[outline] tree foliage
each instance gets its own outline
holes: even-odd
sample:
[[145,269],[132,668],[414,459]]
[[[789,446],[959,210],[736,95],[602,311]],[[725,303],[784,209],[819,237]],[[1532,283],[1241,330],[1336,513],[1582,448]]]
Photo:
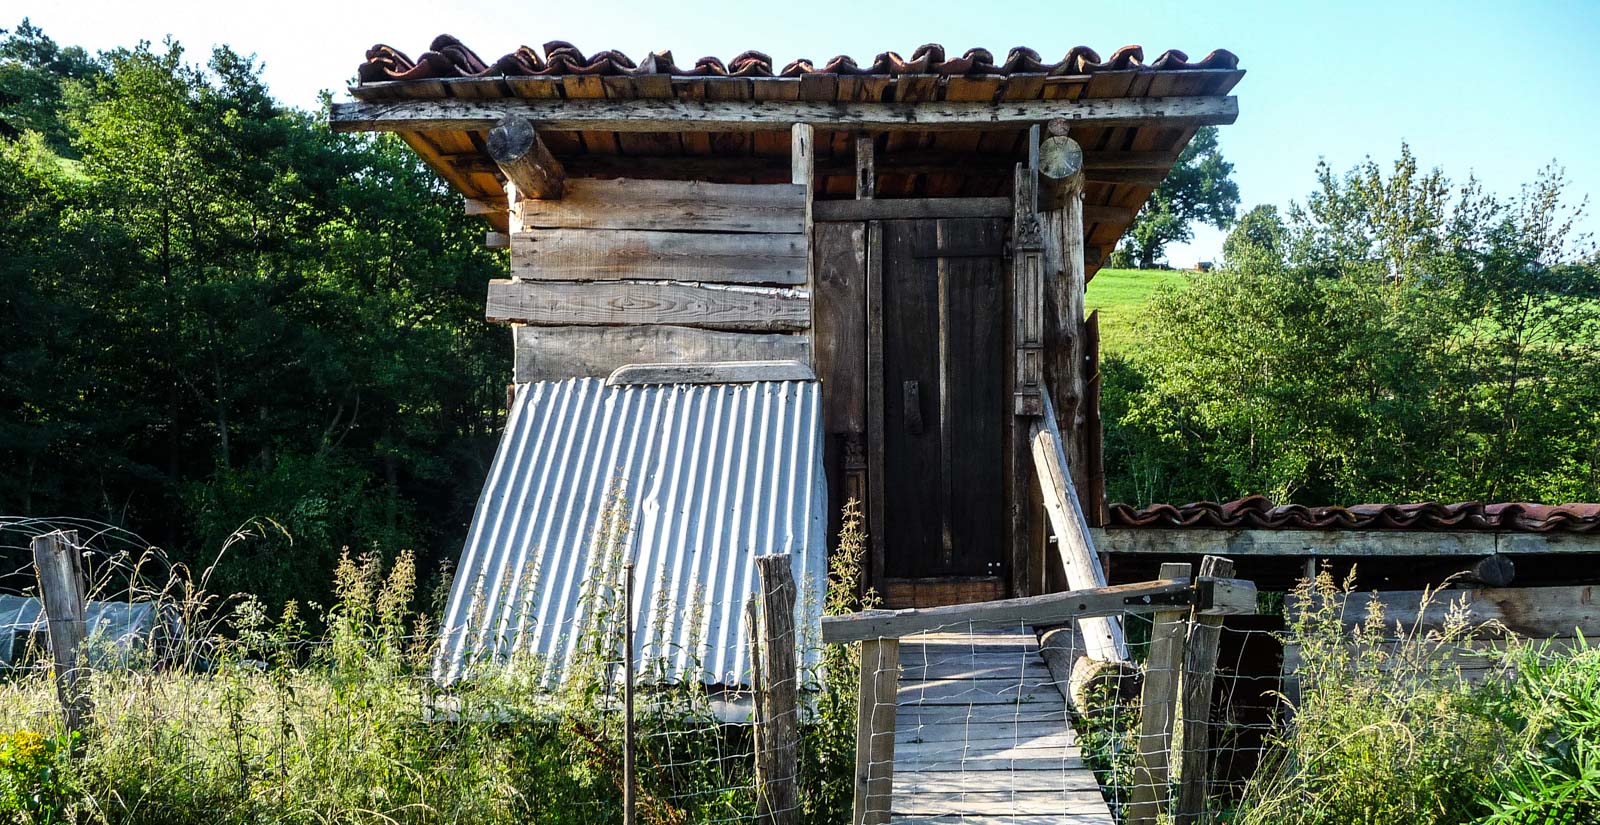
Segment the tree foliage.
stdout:
[[1320,165],[1315,192],[1280,218],[1270,206],[1249,211],[1227,241],[1225,267],[1151,301],[1141,327],[1142,345],[1128,362],[1107,365],[1108,458],[1123,486],[1113,494],[1129,501],[1223,499],[1251,493],[1314,504],[1427,499],[1568,501],[1600,499],[1600,308],[1600,258],[1571,230],[1579,207],[1563,207],[1564,180],[1553,166],[1511,200],[1490,196],[1471,178],[1457,187],[1439,170],[1424,171],[1405,147],[1388,171],[1370,160],[1341,175]]
[[225,537],[250,518],[277,527],[221,563],[214,584],[250,589],[272,602],[326,596],[327,576],[343,545],[389,553],[412,547],[429,566],[452,556],[485,473],[503,398],[508,342],[481,321],[483,287],[504,263],[482,248],[456,197],[398,139],[330,133],[319,114],[286,109],[271,98],[252,60],[220,47],[203,66],[190,63],[177,43],[117,50],[94,57],[60,47],[26,22],[0,42],[0,74],[24,92],[0,102],[0,118],[16,136],[0,142],[0,324],[11,330],[0,363],[0,512],[91,516],[135,530],[191,562],[209,563]]
[[1198,222],[1224,229],[1231,225],[1240,199],[1237,185],[1231,178],[1232,166],[1221,154],[1216,126],[1200,128],[1186,146],[1167,176],[1141,209],[1127,234],[1120,257],[1125,259],[1120,265],[1130,264],[1145,269],[1152,268],[1162,256],[1167,244],[1192,240],[1194,223]]

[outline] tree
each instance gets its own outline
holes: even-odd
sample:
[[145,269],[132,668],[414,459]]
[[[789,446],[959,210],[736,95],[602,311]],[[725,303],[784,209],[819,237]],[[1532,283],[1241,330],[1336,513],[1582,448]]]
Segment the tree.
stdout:
[[226,537],[250,518],[283,527],[229,550],[212,579],[214,587],[253,591],[270,603],[325,598],[330,567],[344,546],[390,554],[410,548],[428,568],[454,556],[492,454],[509,368],[507,335],[482,323],[483,285],[503,269],[501,254],[482,248],[481,226],[462,214],[459,199],[395,137],[333,134],[318,115],[284,108],[272,99],[253,62],[223,47],[195,66],[175,42],[109,51],[82,66],[31,26],[0,39],[0,75],[30,78],[29,107],[0,109],[17,133],[0,144],[0,322],[18,341],[0,349],[0,468],[0,512],[94,517],[144,534],[182,561],[208,566]]
[[1195,221],[1225,229],[1231,225],[1239,200],[1238,186],[1230,177],[1234,165],[1224,160],[1218,145],[1218,131],[1214,126],[1199,129],[1180,155],[1176,164],[1139,212],[1127,235],[1122,251],[1129,261],[1141,268],[1153,268],[1169,243],[1186,241],[1192,238],[1192,226]]
[[1564,180],[1553,166],[1511,200],[1489,196],[1473,179],[1456,186],[1439,170],[1423,170],[1404,146],[1388,170],[1369,160],[1342,175],[1319,165],[1316,190],[1282,219],[1269,207],[1249,211],[1228,239],[1225,266],[1150,301],[1140,325],[1142,341],[1129,362],[1107,369],[1108,462],[1125,484],[1113,494],[1136,500],[1227,499],[1258,492],[1289,503],[1328,504],[1426,499],[1572,501],[1600,498],[1600,319],[1600,257],[1571,231],[1581,207],[1564,206]]

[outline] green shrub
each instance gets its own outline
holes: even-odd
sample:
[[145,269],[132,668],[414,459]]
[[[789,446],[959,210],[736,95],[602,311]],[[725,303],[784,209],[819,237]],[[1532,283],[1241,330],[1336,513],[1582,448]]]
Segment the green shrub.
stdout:
[[1517,730],[1517,749],[1504,770],[1496,774],[1487,798],[1491,812],[1484,825],[1571,825],[1600,822],[1600,651],[1580,636],[1573,651],[1560,651],[1547,644],[1527,646],[1516,658],[1518,677],[1505,695],[1504,715]]
[[1350,578],[1340,588],[1326,571],[1313,582],[1303,582],[1289,611],[1286,643],[1299,647],[1299,697],[1288,723],[1270,742],[1270,752],[1246,789],[1235,821],[1249,825],[1294,822],[1310,825],[1364,823],[1435,825],[1472,822],[1489,812],[1480,795],[1507,764],[1510,728],[1495,704],[1515,676],[1512,653],[1484,653],[1492,659],[1480,686],[1470,686],[1462,677],[1458,663],[1473,638],[1508,635],[1496,627],[1470,624],[1463,602],[1450,605],[1442,629],[1427,631],[1389,626],[1376,599],[1366,605],[1363,621],[1347,633],[1344,612],[1360,608]]

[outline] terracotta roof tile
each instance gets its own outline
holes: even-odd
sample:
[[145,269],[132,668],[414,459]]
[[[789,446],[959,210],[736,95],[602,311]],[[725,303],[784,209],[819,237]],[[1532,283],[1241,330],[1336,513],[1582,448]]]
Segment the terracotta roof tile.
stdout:
[[1344,507],[1329,506],[1275,505],[1263,496],[1253,496],[1226,503],[1198,502],[1180,505],[1154,504],[1140,509],[1127,504],[1114,504],[1109,507],[1110,526],[1153,528],[1429,530],[1483,530],[1490,531],[1600,533],[1600,504],[1576,504],[1550,505],[1516,502],[1486,504],[1475,502],[1453,503],[1367,504]]
[[359,83],[466,77],[654,74],[693,77],[795,77],[808,74],[867,75],[935,74],[947,76],[1040,73],[1051,75],[1079,75],[1111,70],[1147,69],[1157,71],[1197,69],[1236,70],[1239,58],[1225,50],[1216,50],[1193,63],[1183,51],[1168,50],[1146,66],[1140,45],[1123,46],[1103,62],[1097,52],[1085,46],[1072,47],[1060,60],[1048,64],[1034,49],[1013,48],[999,64],[992,52],[978,47],[952,56],[939,43],[919,46],[907,60],[894,51],[883,52],[863,67],[848,55],[839,55],[819,64],[807,59],[796,59],[777,71],[772,57],[759,51],[746,51],[726,63],[715,57],[701,57],[690,67],[677,65],[670,51],[654,52],[637,64],[622,52],[607,50],[587,56],[571,43],[556,40],[543,45],[543,56],[525,45],[489,63],[451,35],[439,35],[417,59],[382,43],[371,48],[358,70]]

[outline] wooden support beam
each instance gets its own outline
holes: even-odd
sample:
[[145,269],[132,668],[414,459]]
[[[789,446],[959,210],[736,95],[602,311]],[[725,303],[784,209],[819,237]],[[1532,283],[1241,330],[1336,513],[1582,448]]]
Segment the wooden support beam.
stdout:
[[1092,183],[1123,184],[1158,187],[1167,177],[1167,169],[1090,169],[1084,172],[1087,181]]
[[1014,177],[1012,264],[1013,275],[1015,371],[1013,390],[1015,415],[1036,416],[1042,414],[1043,406],[1040,400],[1044,378],[1043,314],[1044,310],[1043,257],[1043,227],[1036,208],[1036,171],[1018,163]]
[[[87,637],[86,619],[87,599],[84,576],[76,531],[59,531],[32,538],[31,544],[47,626],[57,694],[63,713],[65,729],[69,734],[82,733],[92,709],[88,688],[88,672],[84,665],[82,646]],[[82,753],[82,743],[74,743],[74,753]]]
[[[583,154],[560,158],[570,178],[618,178],[673,180],[715,180],[721,178],[755,179],[758,184],[791,181],[792,165],[781,157],[738,156],[630,155]],[[874,166],[878,175],[944,174],[995,175],[1008,173],[1019,159],[1011,154],[983,154],[930,149],[875,153]],[[1163,173],[1175,163],[1176,157],[1170,153],[1120,152],[1091,152],[1084,157],[1083,168],[1089,173],[1153,170]],[[461,172],[495,172],[499,169],[481,154],[442,155],[442,160]],[[855,175],[854,157],[815,158],[814,173],[820,177]]]
[[[1045,317],[1045,381],[1051,392],[1061,443],[1076,490],[1090,490],[1085,434],[1088,418],[1086,399],[1088,363],[1084,302],[1087,272],[1081,179],[1069,175],[1058,189],[1059,208],[1043,212],[1046,274]],[[1079,502],[1086,512],[1091,510],[1091,502]]]
[[884,383],[885,361],[885,340],[883,230],[881,221],[867,221],[865,276],[867,337],[866,368],[867,411],[866,426],[866,465],[868,492],[866,527],[870,544],[870,585],[880,593],[885,593],[887,471],[885,451],[887,415]]
[[[791,126],[791,143],[790,166],[792,184],[811,187],[815,171],[814,130],[810,124],[796,123]],[[670,158],[670,162],[678,161],[678,158]]]
[[893,782],[898,678],[898,639],[869,639],[861,641],[855,776],[852,825],[886,825],[889,821]]
[[[1106,586],[1106,578],[1089,534],[1089,530],[1062,446],[1062,434],[1056,426],[1054,411],[1048,394],[1044,393],[1045,414],[1034,421],[1029,432],[1033,463],[1043,494],[1045,508],[1055,535],[1061,576],[1071,590],[1089,590]],[[1121,622],[1114,618],[1095,618],[1079,622],[1088,656],[1097,660],[1119,662],[1129,660]]]
[[794,617],[797,595],[792,566],[794,556],[774,554],[757,557],[756,562],[762,593],[761,613],[763,706],[760,713],[764,728],[760,737],[764,750],[757,754],[760,793],[758,801],[758,814],[767,825],[788,825],[799,822],[798,769],[799,728],[796,627]]
[[1012,216],[1012,200],[1005,197],[974,197],[970,198],[909,198],[854,200],[834,200],[816,201],[814,205],[815,219],[819,221],[846,221],[955,218],[1008,218]]
[[[1126,820],[1129,825],[1157,825],[1161,814],[1166,813],[1169,800],[1169,761],[1175,726],[1180,675],[1184,663],[1188,610],[1157,611],[1153,617],[1148,659],[1145,666],[1140,697],[1140,724],[1137,745],[1139,755],[1132,801]],[[1191,565],[1182,563],[1165,563],[1160,568],[1160,578],[1186,578],[1193,574]]]
[[674,99],[591,100],[502,98],[498,99],[416,99],[333,103],[328,120],[335,131],[481,131],[493,128],[503,117],[518,116],[549,130],[636,132],[641,131],[784,131],[799,122],[834,131],[937,131],[1024,128],[1059,117],[1076,125],[1182,127],[1233,123],[1238,117],[1237,99],[1232,96],[1149,98],[1089,98],[1077,100],[933,101],[909,104],[867,102],[678,100]]
[[1163,604],[1181,604],[1194,593],[1209,594],[1207,605],[1197,607],[1203,617],[1257,613],[1255,584],[1231,578],[1203,576],[1197,579],[1160,580],[977,603],[896,610],[873,610],[842,616],[822,617],[822,642],[843,643],[882,638],[899,638],[949,627],[970,628],[1027,625],[1036,627],[1059,626],[1096,616],[1118,616],[1127,612],[1154,612]]
[[[1200,822],[1205,812],[1209,786],[1212,694],[1221,633],[1222,616],[1195,610],[1191,614],[1185,648],[1181,695],[1182,741],[1179,800],[1174,821],[1177,825],[1191,825]],[[1233,574],[1234,566],[1231,560],[1214,556],[1205,556],[1198,571],[1202,580],[1208,577],[1227,577]]]
[[871,199],[875,196],[876,175],[874,137],[869,134],[856,135],[854,156],[855,160],[855,196],[857,200]]
[[564,190],[565,171],[541,140],[531,120],[515,115],[506,115],[489,131],[486,142],[488,152],[506,178],[516,184],[521,198],[560,199]]
[[499,214],[507,212],[508,208],[506,204],[495,201],[489,201],[473,199],[465,199],[464,204],[464,214],[470,216],[479,216]]
[[1126,224],[1131,223],[1135,216],[1137,210],[1125,207],[1105,206],[1084,204],[1082,208],[1082,221],[1085,225],[1105,223],[1116,224]]
[[1004,433],[1009,448],[1004,461],[1008,523],[1010,590],[1012,596],[1028,596],[1044,591],[1044,582],[1034,580],[1028,572],[1044,563],[1034,564],[1035,546],[1032,542],[1030,494],[1034,472],[1029,456],[1029,428],[1032,418],[1043,413],[1044,346],[1043,331],[1044,298],[1042,221],[1037,209],[1037,169],[1039,129],[1036,124],[1029,129],[1025,163],[1016,164],[1013,175],[1011,239],[1011,321],[1006,338],[1013,416],[1005,422]]
[[506,233],[492,231],[484,233],[484,246],[491,249],[504,249],[510,247],[510,235]]
[[1061,208],[1068,198],[1081,192],[1084,163],[1084,154],[1078,143],[1068,136],[1053,136],[1041,142],[1039,171],[1041,208],[1047,210]]

